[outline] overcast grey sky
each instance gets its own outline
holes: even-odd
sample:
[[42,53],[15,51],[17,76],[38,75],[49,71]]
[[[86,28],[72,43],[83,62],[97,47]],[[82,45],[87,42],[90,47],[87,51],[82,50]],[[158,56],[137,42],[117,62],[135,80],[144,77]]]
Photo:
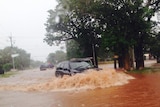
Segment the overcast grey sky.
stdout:
[[43,42],[44,36],[46,32],[45,29],[44,23],[46,23],[48,15],[49,15],[47,11],[50,9],[54,9],[56,5],[57,5],[56,0],[0,0],[0,49],[2,49],[7,46],[10,46],[9,37],[10,36],[12,35],[14,43],[14,46],[16,46],[23,49],[27,52],[31,54],[31,58],[35,60],[38,60],[45,61],[49,53],[54,52],[60,49],[59,47],[55,46],[50,47],[50,46]]

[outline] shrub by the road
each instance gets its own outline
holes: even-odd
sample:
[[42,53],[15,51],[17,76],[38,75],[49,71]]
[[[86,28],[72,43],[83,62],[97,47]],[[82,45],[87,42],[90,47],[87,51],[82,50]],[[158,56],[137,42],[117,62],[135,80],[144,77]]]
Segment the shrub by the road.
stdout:
[[12,64],[11,63],[7,63],[3,65],[3,70],[6,72],[11,70],[12,68]]

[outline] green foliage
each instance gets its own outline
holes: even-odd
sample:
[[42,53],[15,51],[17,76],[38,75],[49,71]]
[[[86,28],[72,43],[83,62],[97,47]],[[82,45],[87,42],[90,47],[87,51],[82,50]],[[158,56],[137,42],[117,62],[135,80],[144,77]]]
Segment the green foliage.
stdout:
[[3,65],[3,68],[5,72],[10,71],[13,67],[11,63],[7,63]]
[[1,55],[0,60],[0,64],[2,65],[6,63],[11,63],[12,60],[11,55],[11,48],[9,47],[7,47],[2,50],[0,50],[0,57]]
[[29,67],[30,63],[30,54],[28,54],[25,50],[17,48],[17,47],[12,48],[12,49],[9,47],[8,47],[4,48],[4,49],[0,51],[0,56],[1,56],[0,60],[0,64],[3,65],[7,64],[8,63],[12,63],[12,60],[11,55],[13,54],[17,54],[20,55],[14,58],[15,62],[15,65],[16,69],[24,69]]
[[131,66],[129,60],[131,56],[126,54],[129,52],[129,49],[134,47],[136,62],[136,68],[138,69],[143,66],[144,61],[143,58],[143,50],[145,43],[145,42],[148,38],[151,30],[151,23],[148,19],[148,15],[147,14],[151,12],[151,9],[143,4],[143,0],[125,0],[127,1],[119,0],[108,0],[110,1],[104,0],[101,5],[100,8],[97,8],[96,13],[102,24],[106,26],[106,28],[102,34],[102,42],[105,47],[107,47],[116,54],[118,54],[120,60],[119,61],[123,66],[121,67],[130,66]]
[[[136,44],[139,37],[141,37],[143,32],[146,32],[146,26],[148,25],[144,25],[148,23],[142,18],[144,17],[142,17],[145,12],[143,9],[142,5],[141,7],[142,1],[138,0],[136,1],[138,2],[132,1],[125,1],[118,0],[120,1],[109,1],[112,3],[110,4],[107,2],[102,5],[98,10],[97,14],[99,14],[98,12],[101,11],[99,19],[102,21],[100,22],[106,25],[106,29],[104,33],[103,31],[103,41],[104,45],[105,45],[117,53],[121,52],[121,49],[126,50],[128,51],[129,47],[130,47]],[[109,11],[104,11],[104,10],[108,10]],[[103,17],[101,16],[102,14],[103,16]],[[141,34],[138,33],[142,32],[141,33]],[[116,52],[117,51],[119,52]]]
[[[73,39],[76,41],[78,48],[73,47],[75,54],[72,55],[70,49],[73,49],[69,46],[73,46],[74,42],[68,42],[68,53],[69,57],[76,56],[74,55],[79,54],[77,57],[82,55],[84,57],[88,56],[92,56],[92,46],[96,46],[100,48],[99,50],[100,52],[103,47],[104,51],[107,47],[111,52],[113,52],[123,58],[123,63],[128,60],[124,61],[128,53],[130,48],[135,48],[136,61],[143,63],[143,52],[144,46],[150,35],[152,24],[150,20],[154,13],[159,10],[159,0],[146,0],[144,4],[144,0],[86,0],[58,0],[59,4],[55,10],[49,10],[49,17],[46,24],[46,29],[47,33],[44,41],[48,43],[49,45],[58,44],[62,41],[67,41]],[[142,63],[138,65],[143,65]],[[131,62],[126,62],[129,63]]]
[[153,73],[160,72],[160,68],[150,67],[145,67],[145,68],[138,70],[133,70],[127,73],[136,74],[148,74]]
[[[88,8],[83,5],[91,4],[89,3],[93,4],[95,2],[93,1],[87,0],[89,1],[79,1],[77,0],[76,2],[72,0],[66,0],[68,1],[61,0],[60,2],[61,7],[59,10],[59,6],[55,11],[51,10],[49,12],[50,14],[48,20],[46,24],[46,28],[47,32],[46,36],[44,40],[45,41],[50,45],[52,45],[56,43],[60,43],[62,41],[66,41],[72,39],[73,39],[78,43],[80,48],[79,49],[83,50],[82,53],[83,55],[81,56],[85,57],[92,56],[92,45],[95,44],[99,45],[99,40],[100,28],[98,22],[99,21],[95,19],[94,15],[87,13],[89,10]],[[63,11],[65,7],[66,8],[67,5],[68,7],[65,12],[61,12],[62,9]],[[55,21],[57,17],[59,17],[59,21],[57,22]]]
[[50,53],[47,58],[47,62],[55,64],[62,61],[66,60],[66,53],[62,51],[59,50],[54,53]]
[[0,63],[0,75],[5,73],[4,72],[2,65]]
[[160,58],[160,47],[159,49],[160,45],[160,33],[159,33],[154,37],[150,38],[150,50],[151,54],[157,58]]
[[30,65],[30,54],[26,53],[24,50],[20,49],[16,49],[18,54],[19,54],[19,56],[15,58],[15,66],[19,69],[24,69],[29,67]]
[[67,43],[66,42],[67,52],[67,57],[68,59],[75,58],[79,58],[83,57],[83,50],[79,48],[81,47],[79,45],[76,41],[72,40],[66,41]]
[[105,48],[101,46],[101,47],[98,48],[98,52],[97,55],[99,59],[97,60],[102,61],[109,61],[113,59],[114,53],[110,50],[108,49],[110,48]]

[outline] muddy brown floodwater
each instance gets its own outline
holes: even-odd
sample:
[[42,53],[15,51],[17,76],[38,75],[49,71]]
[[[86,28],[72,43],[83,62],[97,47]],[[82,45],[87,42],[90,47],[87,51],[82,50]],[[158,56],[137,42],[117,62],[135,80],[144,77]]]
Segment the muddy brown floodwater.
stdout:
[[[0,90],[0,107],[160,107],[160,72],[144,74],[137,74],[131,75],[120,72],[116,72],[112,69],[105,69],[104,71],[100,72],[89,71],[88,73],[84,74],[76,75],[72,77],[57,78],[54,77],[54,73],[52,70],[41,72],[43,71],[33,71],[29,77],[29,73],[27,77],[23,72],[23,75],[19,74],[12,78],[7,80],[1,79]],[[14,80],[15,83],[16,78],[22,81],[24,77],[25,75],[25,80],[22,82],[17,82],[15,84],[8,81]],[[35,79],[34,73],[38,75],[37,79]],[[32,78],[35,81],[31,82]],[[3,85],[2,83],[3,80]]]

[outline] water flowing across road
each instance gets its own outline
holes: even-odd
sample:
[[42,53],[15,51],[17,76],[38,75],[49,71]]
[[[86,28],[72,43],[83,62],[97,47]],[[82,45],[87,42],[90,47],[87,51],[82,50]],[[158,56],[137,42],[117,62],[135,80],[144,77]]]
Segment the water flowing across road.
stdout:
[[[28,74],[28,71],[10,78],[6,79],[0,79],[0,107],[160,107],[160,72],[149,73],[145,74],[127,74],[120,72],[116,72],[111,69],[106,69],[103,71],[98,73],[93,71],[89,72],[85,74],[76,75],[72,77],[67,76],[61,79],[55,77],[51,78],[54,74],[51,70],[45,71],[41,71],[33,70],[35,71]],[[16,77],[20,81],[16,83]],[[15,84],[11,82],[12,79]],[[33,75],[36,74],[37,76]],[[27,76],[28,75],[28,79]]]
[[[28,77],[27,76],[27,75],[13,77],[14,78],[8,78],[8,80],[1,81],[0,88],[0,90],[5,90],[24,91],[64,91],[69,90],[67,91],[76,90],[84,90],[100,88],[104,88],[113,86],[117,86],[122,85],[128,83],[128,80],[133,79],[134,79],[133,77],[121,72],[117,73],[114,69],[104,69],[100,71],[93,70],[89,70],[83,73],[77,74],[73,76],[65,76],[62,78],[56,78],[55,79],[54,74],[52,78],[50,78],[46,79],[41,77],[41,79],[38,79],[38,74],[37,77],[32,75],[34,74],[34,73]],[[49,71],[43,71],[43,73],[49,73]],[[32,73],[29,71],[28,71],[28,72]],[[17,78],[20,77],[22,78]],[[46,81],[41,81],[44,80]],[[51,70],[50,72],[52,72]],[[40,71],[39,73],[41,73]]]

